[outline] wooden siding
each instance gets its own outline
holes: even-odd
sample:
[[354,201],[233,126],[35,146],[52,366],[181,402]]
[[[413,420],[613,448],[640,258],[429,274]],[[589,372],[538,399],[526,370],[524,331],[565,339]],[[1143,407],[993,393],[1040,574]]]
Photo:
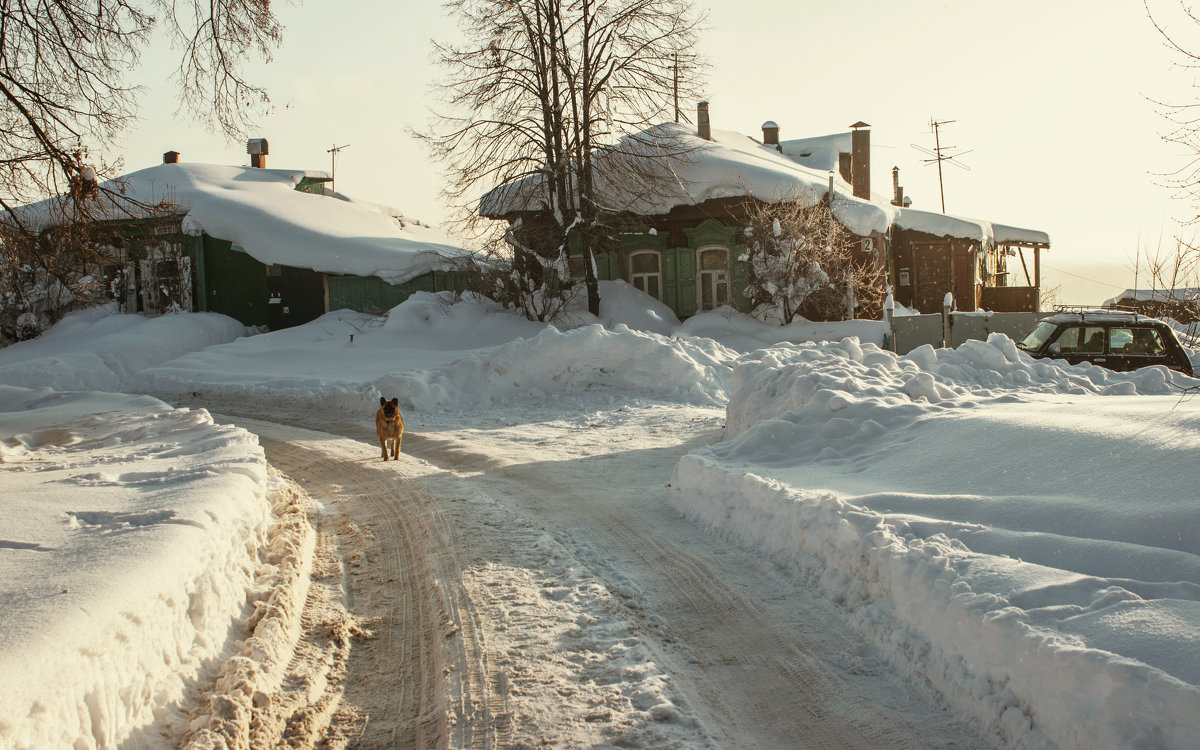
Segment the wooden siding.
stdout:
[[268,309],[268,292],[266,266],[227,241],[205,236],[203,243],[203,261],[207,285],[203,289],[206,310],[227,315],[248,326],[269,326]]
[[451,291],[459,293],[469,288],[469,275],[463,272],[445,271],[436,271],[419,276],[401,285],[391,285],[379,278],[348,275],[328,275],[329,305],[330,310],[349,309],[371,314],[382,315],[417,292],[432,292]]
[[1024,286],[1020,287],[981,287],[981,305],[983,309],[994,312],[1016,313],[1021,312],[1035,312],[1039,310],[1039,291],[1037,287]]

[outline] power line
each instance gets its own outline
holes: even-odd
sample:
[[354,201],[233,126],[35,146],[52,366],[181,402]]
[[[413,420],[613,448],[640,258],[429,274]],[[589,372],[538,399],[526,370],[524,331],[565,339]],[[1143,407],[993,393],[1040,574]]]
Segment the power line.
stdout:
[[1115,289],[1123,289],[1128,287],[1120,286],[1086,277],[1081,275],[1065,271],[1043,263],[1044,267],[1055,272],[1080,279],[1086,281],[1104,286],[1108,286]]

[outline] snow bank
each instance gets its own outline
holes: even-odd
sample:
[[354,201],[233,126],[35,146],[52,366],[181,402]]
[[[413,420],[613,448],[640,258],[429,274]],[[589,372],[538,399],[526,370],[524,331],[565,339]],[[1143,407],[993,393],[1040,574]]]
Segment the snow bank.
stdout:
[[636,395],[697,403],[723,403],[727,395],[730,364],[736,355],[715,342],[669,339],[662,336],[634,331],[621,324],[611,331],[598,324],[564,332],[549,327],[533,338],[517,340],[488,350],[473,352],[439,369],[390,374],[375,383],[381,394],[398,396],[411,408],[423,410],[441,409],[460,410],[592,392],[608,392],[620,398]]
[[[198,392],[254,398],[265,404],[302,401],[312,405],[357,413],[374,412],[380,395],[399,397],[406,408],[457,410],[585,393],[616,393],[625,389],[650,397],[701,403],[723,403],[728,390],[730,367],[737,353],[706,339],[677,339],[633,330],[619,322],[610,330],[596,323],[563,332],[547,324],[528,321],[475,294],[417,293],[390,311],[386,319],[345,311],[328,314],[310,324],[211,347],[141,371],[128,386],[167,397]],[[612,313],[613,319],[647,320],[656,317],[652,307],[642,312]],[[623,298],[646,297],[627,286]]]
[[213,313],[195,313],[152,317],[118,314],[109,308],[91,308],[72,313],[37,338],[0,349],[0,383],[31,388],[48,387],[60,390],[89,390],[122,391],[130,378],[145,368],[172,360],[188,352],[231,341],[246,335],[247,329],[233,318]]
[[811,573],[895,662],[928,678],[957,706],[1014,747],[1058,746],[1062,748],[1193,747],[1200,723],[1200,552],[1200,510],[1194,501],[1189,469],[1200,447],[1200,404],[1179,401],[1177,388],[1197,382],[1158,368],[1127,374],[1029,359],[996,334],[987,342],[969,342],[956,350],[920,349],[902,358],[851,338],[835,344],[782,347],[752,355],[735,371],[728,413],[730,440],[682,459],[674,472],[671,501],[684,513]]
[[229,646],[235,621],[245,616],[248,596],[261,572],[256,552],[263,546],[271,516],[266,498],[266,461],[255,437],[240,428],[215,425],[207,412],[174,409],[151,397],[37,390],[0,386],[0,475],[4,488],[6,517],[0,545],[0,747],[108,747],[158,734],[149,730]]
[[635,330],[670,336],[679,326],[680,322],[673,311],[667,305],[621,280],[611,281],[600,280],[598,284],[600,297],[600,316],[596,318],[587,313],[587,291],[583,286],[578,287],[569,303],[565,323],[575,323],[582,325],[601,322],[609,329],[624,325]]
[[795,343],[815,341],[837,341],[852,335],[862,341],[881,345],[889,331],[888,325],[880,321],[856,320],[825,323],[797,319],[785,326],[769,325],[726,306],[713,311],[703,312],[689,318],[674,330],[674,335],[681,338],[705,338],[714,340],[729,348],[739,352],[748,352],[782,343]]

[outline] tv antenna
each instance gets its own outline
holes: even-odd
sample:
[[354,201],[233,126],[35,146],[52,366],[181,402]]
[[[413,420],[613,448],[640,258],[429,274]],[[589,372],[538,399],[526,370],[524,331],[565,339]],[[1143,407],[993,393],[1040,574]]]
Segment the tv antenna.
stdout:
[[331,189],[336,195],[336,159],[339,152],[343,149],[349,147],[350,144],[346,144],[341,146],[336,145],[326,151],[331,154]]
[[957,146],[948,146],[944,147],[940,145],[940,134],[939,130],[941,126],[950,124],[957,121],[937,121],[931,118],[930,124],[931,130],[935,137],[935,150],[930,150],[916,144],[909,145],[932,158],[922,160],[926,165],[937,162],[942,214],[945,214],[945,206],[942,167],[942,161],[947,162],[966,171],[970,171],[970,167],[955,160],[961,156],[971,152],[971,150],[954,153],[947,153]]
[[672,87],[674,110],[674,122],[678,124],[681,120],[682,115],[679,101],[681,78],[681,69],[680,60],[681,56],[685,59],[683,64],[685,68],[689,66],[689,62],[696,59],[698,55],[690,54],[682,54],[677,52],[673,53],[672,76]]

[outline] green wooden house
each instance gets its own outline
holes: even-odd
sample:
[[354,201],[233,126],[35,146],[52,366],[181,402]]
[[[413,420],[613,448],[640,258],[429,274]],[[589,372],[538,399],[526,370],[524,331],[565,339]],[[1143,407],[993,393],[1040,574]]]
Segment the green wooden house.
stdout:
[[[710,128],[707,103],[699,104],[695,132],[674,123],[655,126],[630,139],[632,150],[662,137],[684,156],[661,167],[661,178],[651,186],[643,174],[635,184],[605,183],[603,174],[597,177],[602,205],[618,207],[602,217],[608,227],[625,227],[594,258],[599,280],[623,280],[669,306],[681,319],[726,304],[748,313],[744,233],[748,198],[769,202],[816,196],[829,201],[834,217],[851,234],[855,266],[879,272],[879,301],[890,286],[900,303],[923,312],[940,312],[946,292],[953,293],[958,310],[987,309],[998,312],[1037,311],[1040,285],[1039,255],[1050,247],[1046,233],[910,209],[894,170],[892,199],[872,195],[870,181],[870,129],[866,123],[856,122],[847,133],[781,142],[777,123],[764,123],[762,140]],[[537,233],[550,212],[539,175],[491,191],[480,200],[481,216],[507,221],[525,245],[538,247]],[[574,280],[583,279],[580,242],[568,242]],[[857,313],[875,318],[880,312],[878,302],[861,306]]]
[[[663,302],[681,318],[729,304],[742,312],[749,312],[743,292],[747,282],[746,265],[737,260],[745,251],[740,228],[708,217],[693,225],[680,217],[652,222],[645,230],[618,234],[618,248],[595,255],[598,280],[623,280],[650,296]],[[575,247],[574,256],[581,257]]]
[[[467,276],[455,271],[454,259],[465,252],[429,227],[391,217],[326,194],[329,176],[322,172],[178,164],[178,154],[168,152],[163,165],[136,172],[117,181],[123,205],[110,207],[111,220],[99,223],[94,241],[110,249],[107,255],[114,259],[104,271],[115,296],[125,311],[155,313],[177,310],[222,313],[248,325],[276,330],[306,323],[328,312],[344,308],[381,315],[417,291],[463,290]],[[129,196],[143,209],[130,210]]]

